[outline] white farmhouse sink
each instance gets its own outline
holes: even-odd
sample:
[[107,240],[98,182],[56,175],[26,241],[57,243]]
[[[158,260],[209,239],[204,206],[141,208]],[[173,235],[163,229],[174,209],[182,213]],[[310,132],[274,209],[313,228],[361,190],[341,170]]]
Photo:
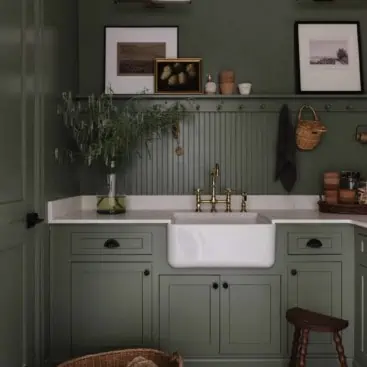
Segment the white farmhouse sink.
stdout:
[[168,263],[174,268],[269,268],[273,266],[275,261],[275,225],[266,217],[257,213],[205,213],[173,213],[172,223],[168,225]]

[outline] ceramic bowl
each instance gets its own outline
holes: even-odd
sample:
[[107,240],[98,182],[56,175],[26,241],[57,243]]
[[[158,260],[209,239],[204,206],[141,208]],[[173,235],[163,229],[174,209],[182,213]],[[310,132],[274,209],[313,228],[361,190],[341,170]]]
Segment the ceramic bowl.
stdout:
[[238,83],[238,88],[241,95],[249,95],[251,91],[252,84],[250,83],[240,83],[239,85]]

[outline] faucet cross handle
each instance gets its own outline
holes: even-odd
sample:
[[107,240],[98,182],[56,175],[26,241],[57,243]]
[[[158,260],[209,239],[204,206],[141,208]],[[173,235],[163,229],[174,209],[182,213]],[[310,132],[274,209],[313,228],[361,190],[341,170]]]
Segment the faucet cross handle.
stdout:
[[225,212],[232,212],[231,205],[231,194],[235,191],[230,188],[226,188],[225,191],[226,198],[225,202],[226,204],[226,208]]

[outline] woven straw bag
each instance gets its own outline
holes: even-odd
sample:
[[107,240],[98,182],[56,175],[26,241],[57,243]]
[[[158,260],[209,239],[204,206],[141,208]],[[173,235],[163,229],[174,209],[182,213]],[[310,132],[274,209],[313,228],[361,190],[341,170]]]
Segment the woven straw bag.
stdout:
[[[296,144],[299,149],[307,151],[312,150],[320,143],[321,138],[322,134],[326,132],[327,128],[320,122],[318,117],[315,111],[311,106],[307,105],[303,105],[299,111],[298,118],[298,122],[296,132]],[[302,120],[302,112],[304,109],[308,109],[312,111],[313,115],[313,120]]]
[[[148,366],[151,364],[161,367],[183,367],[183,359],[177,352],[170,355],[158,350],[143,348],[140,349],[128,349],[118,350],[102,353],[88,355],[67,361],[58,365],[58,367],[126,367],[129,365],[144,365]],[[133,360],[138,357],[142,357],[146,359],[148,363],[139,362],[135,364]]]

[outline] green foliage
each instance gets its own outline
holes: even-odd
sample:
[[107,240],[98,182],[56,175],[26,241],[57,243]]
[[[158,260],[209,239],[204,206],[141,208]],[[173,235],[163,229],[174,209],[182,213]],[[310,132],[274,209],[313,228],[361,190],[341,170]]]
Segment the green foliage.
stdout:
[[[112,93],[105,93],[96,98],[94,95],[89,96],[87,102],[74,101],[71,93],[62,93],[62,103],[58,108],[58,114],[62,116],[64,123],[76,144],[77,149],[63,151],[72,161],[80,156],[87,165],[91,165],[93,161],[101,160],[110,168],[112,160],[118,164],[130,160],[132,154],[138,153],[138,147],[141,140],[145,143],[149,152],[148,143],[155,138],[160,138],[162,134],[169,131],[182,120],[186,111],[183,105],[178,102],[169,106],[160,104],[148,105],[147,101],[143,103],[139,96],[131,98],[119,108],[114,103]],[[62,159],[62,154],[57,150],[57,158]]]

